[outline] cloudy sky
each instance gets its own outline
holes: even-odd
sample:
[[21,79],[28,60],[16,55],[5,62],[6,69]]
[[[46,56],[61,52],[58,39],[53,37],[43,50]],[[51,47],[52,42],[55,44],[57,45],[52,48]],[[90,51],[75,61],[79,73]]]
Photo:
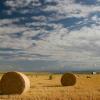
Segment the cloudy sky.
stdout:
[[37,71],[35,70],[44,71],[53,71],[74,70],[99,70],[100,68],[100,0],[0,0],[0,70],[11,70],[32,71]]

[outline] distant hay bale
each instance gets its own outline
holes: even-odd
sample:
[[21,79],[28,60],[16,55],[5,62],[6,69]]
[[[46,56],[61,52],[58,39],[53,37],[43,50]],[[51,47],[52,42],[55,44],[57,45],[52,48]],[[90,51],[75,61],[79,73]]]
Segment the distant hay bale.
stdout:
[[92,72],[93,75],[98,74],[96,72]]
[[19,72],[9,72],[5,73],[1,79],[0,85],[1,93],[4,94],[20,94],[24,93],[29,90],[30,86],[30,82],[26,75],[23,74]]
[[61,80],[61,84],[64,86],[71,86],[75,85],[76,81],[76,76],[74,74],[70,73],[66,73],[62,75]]
[[52,80],[53,79],[53,75],[49,75],[49,80]]

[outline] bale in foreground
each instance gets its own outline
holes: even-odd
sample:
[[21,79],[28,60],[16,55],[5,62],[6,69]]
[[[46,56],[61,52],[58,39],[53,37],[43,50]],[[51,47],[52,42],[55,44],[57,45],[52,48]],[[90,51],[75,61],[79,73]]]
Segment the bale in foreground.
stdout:
[[29,90],[30,86],[30,82],[28,78],[26,78],[28,77],[23,74],[19,72],[8,72],[4,74],[1,80],[0,85],[1,93],[4,94],[20,94],[24,93]]
[[74,74],[70,73],[66,73],[62,75],[61,80],[61,84],[64,86],[71,86],[75,85],[76,81],[76,78]]

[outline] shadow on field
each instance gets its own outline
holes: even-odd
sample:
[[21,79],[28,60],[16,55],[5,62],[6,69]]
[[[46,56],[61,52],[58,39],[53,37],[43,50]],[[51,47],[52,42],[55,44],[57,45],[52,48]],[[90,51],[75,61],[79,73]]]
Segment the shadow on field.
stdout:
[[52,86],[48,85],[46,86],[42,86],[45,87],[63,87],[60,85],[56,85]]

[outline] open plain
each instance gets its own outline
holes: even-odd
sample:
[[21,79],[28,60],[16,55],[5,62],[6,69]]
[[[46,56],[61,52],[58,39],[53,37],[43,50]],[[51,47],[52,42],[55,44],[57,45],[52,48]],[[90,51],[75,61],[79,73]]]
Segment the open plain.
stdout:
[[[60,80],[61,82],[61,76],[63,75],[59,74],[52,74],[52,78],[50,73],[25,73],[28,77],[29,78],[31,83],[31,87],[29,91],[27,93],[20,95],[7,95],[1,94],[0,96],[0,100],[100,100],[100,74],[93,75],[91,74],[75,74],[76,76],[76,84],[73,86],[62,86]],[[1,78],[3,74],[0,74],[0,78]]]

